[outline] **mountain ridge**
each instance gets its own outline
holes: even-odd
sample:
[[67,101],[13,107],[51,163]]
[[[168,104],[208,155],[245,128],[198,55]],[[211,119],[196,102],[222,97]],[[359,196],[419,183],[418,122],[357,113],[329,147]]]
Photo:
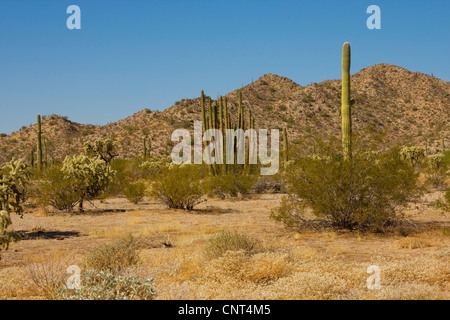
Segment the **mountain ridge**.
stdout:
[[[356,100],[353,109],[354,126],[357,131],[369,126],[376,132],[385,132],[390,144],[400,143],[422,145],[428,144],[431,151],[439,152],[441,138],[445,137],[448,148],[450,148],[450,82],[419,72],[412,72],[404,68],[390,64],[382,63],[362,69],[351,76],[352,99]],[[340,79],[328,80],[303,86],[286,77],[268,73],[242,88],[234,90],[225,95],[228,99],[228,107],[233,119],[237,115],[238,92],[242,91],[245,109],[252,111],[257,128],[280,128],[287,127],[289,139],[294,145],[305,135],[318,134],[340,136]],[[141,154],[144,136],[152,142],[151,155],[159,156],[167,154],[171,151],[170,134],[175,128],[192,129],[193,120],[201,120],[200,111],[200,97],[191,99],[184,99],[162,111],[146,109],[137,112],[123,119],[102,126],[72,122],[65,117],[54,115],[43,117],[42,127],[44,140],[47,147],[47,162],[53,159],[61,160],[67,155],[75,154],[82,150],[82,142],[103,138],[112,138],[117,141],[120,157],[130,158]],[[36,123],[8,135],[0,137],[0,164],[14,157],[29,159],[29,154],[36,144]]]

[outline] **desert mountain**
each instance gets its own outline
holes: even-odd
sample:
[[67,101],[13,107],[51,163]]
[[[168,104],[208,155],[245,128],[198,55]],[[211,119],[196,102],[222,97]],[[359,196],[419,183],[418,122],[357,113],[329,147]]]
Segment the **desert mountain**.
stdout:
[[[371,128],[374,132],[386,133],[386,143],[392,145],[398,143],[424,146],[428,143],[430,152],[439,152],[441,147],[441,138],[445,138],[447,148],[450,149],[450,83],[426,74],[412,72],[397,66],[385,64],[379,64],[362,70],[351,77],[352,97],[355,101],[352,117],[355,131]],[[58,159],[81,151],[83,141],[90,141],[100,138],[114,138],[118,143],[120,158],[130,158],[141,154],[144,137],[151,141],[151,155],[157,156],[170,153],[171,148],[170,137],[173,130],[177,128],[193,128],[193,120],[201,120],[200,109],[200,98],[183,100],[163,111],[142,110],[125,119],[102,126],[79,124],[57,115],[49,115],[42,120],[43,139],[47,149],[47,160]],[[289,79],[272,74],[267,74],[242,89],[245,110],[251,110],[255,120],[256,128],[287,128],[290,142],[295,145],[305,135],[319,133],[326,135],[340,136],[340,80],[328,80],[303,87]],[[36,146],[36,124],[7,135],[0,135],[0,164],[14,157],[29,159],[30,151]],[[233,116],[237,115],[238,89],[227,94],[228,100],[228,107]]]

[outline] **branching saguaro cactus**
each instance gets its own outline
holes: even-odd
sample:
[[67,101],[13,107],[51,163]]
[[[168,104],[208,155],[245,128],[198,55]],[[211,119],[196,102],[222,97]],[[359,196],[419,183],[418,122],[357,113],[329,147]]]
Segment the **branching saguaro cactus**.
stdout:
[[41,120],[41,115],[37,115],[37,166],[38,170],[41,170],[42,168],[43,161],[42,142]]
[[351,111],[350,88],[350,74],[351,54],[350,45],[347,41],[343,46],[342,53],[342,82],[341,105],[342,127],[342,140],[344,159],[351,159],[352,155],[352,128]]

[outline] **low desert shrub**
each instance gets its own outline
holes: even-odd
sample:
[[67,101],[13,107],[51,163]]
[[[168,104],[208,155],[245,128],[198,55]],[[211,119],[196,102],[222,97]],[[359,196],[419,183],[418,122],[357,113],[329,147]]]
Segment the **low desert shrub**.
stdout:
[[127,199],[131,202],[135,204],[139,203],[144,198],[146,191],[146,184],[142,182],[137,182],[133,183],[130,183],[125,186],[124,193]]
[[56,292],[54,298],[58,300],[150,300],[154,299],[155,293],[152,287],[152,283],[153,279],[149,279],[142,281],[135,277],[126,277],[118,275],[110,270],[105,271],[91,270],[81,274],[81,289],[70,289],[64,286]]
[[139,261],[139,249],[137,244],[133,237],[130,234],[129,236],[118,240],[112,243],[97,247],[91,250],[86,259],[86,268],[89,269],[105,271],[106,270],[121,271],[130,266],[137,264]]
[[281,181],[277,181],[279,180],[272,177],[262,176],[257,179],[257,180],[253,187],[255,192],[255,193],[259,194],[268,193],[280,193],[282,188],[282,186]]
[[258,283],[262,283],[262,284],[274,281],[289,275],[293,268],[292,267],[288,260],[288,255],[275,252],[264,252],[253,255],[249,258],[246,264],[242,268],[240,274],[240,279]]
[[32,263],[27,266],[28,282],[32,291],[39,295],[47,298],[51,298],[54,294],[64,283],[67,278],[66,270],[69,265],[66,260],[56,259],[48,259],[48,261],[40,262],[36,262]]
[[307,222],[304,215],[308,209],[319,219],[336,227],[348,229],[365,229],[378,228],[385,225],[399,217],[399,213],[404,206],[418,195],[417,176],[413,167],[400,157],[397,149],[386,153],[370,153],[355,149],[352,159],[346,160],[336,152],[337,147],[332,144],[323,147],[321,153],[312,158],[308,157],[299,158],[290,168],[289,174],[285,175],[285,185],[289,194],[282,201],[281,206],[272,212],[271,218],[283,222],[290,227]]
[[170,208],[193,210],[194,206],[203,201],[204,190],[201,184],[203,177],[203,167],[196,165],[172,165],[172,166],[164,170],[158,178],[153,182],[151,195],[163,202]]
[[253,253],[256,251],[258,244],[257,240],[246,235],[235,232],[226,231],[222,231],[215,236],[210,239],[209,240],[205,249],[205,253],[206,257],[211,258],[215,258],[223,256],[227,251],[240,251],[242,250],[247,253]]
[[429,247],[433,246],[433,242],[430,240],[425,238],[411,237],[406,237],[397,241],[396,243],[398,247],[408,249],[415,249]]
[[36,189],[37,200],[38,204],[45,206],[50,205],[56,209],[62,211],[71,211],[79,201],[81,196],[76,187],[75,186],[75,179],[72,177],[66,177],[62,171],[60,165],[53,165],[45,170],[42,174],[42,177],[39,181],[39,185]]
[[220,174],[222,175],[213,176],[209,177],[205,183],[205,187],[209,196],[216,196],[222,198],[224,198],[228,196],[235,197],[239,195],[243,196],[248,195],[251,189],[254,185],[258,177],[254,175],[232,174]]

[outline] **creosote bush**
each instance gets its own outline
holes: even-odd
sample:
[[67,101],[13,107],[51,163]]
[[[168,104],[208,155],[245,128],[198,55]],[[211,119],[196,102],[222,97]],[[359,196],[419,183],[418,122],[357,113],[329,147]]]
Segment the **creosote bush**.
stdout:
[[215,176],[210,176],[205,183],[205,187],[207,192],[209,196],[217,196],[221,198],[224,198],[228,196],[235,197],[239,195],[245,195],[249,194],[250,190],[254,185],[257,179],[257,175],[252,175],[236,174],[230,173],[232,174],[223,174]]
[[125,186],[124,193],[127,199],[131,202],[135,204],[137,204],[141,201],[142,201],[145,195],[146,191],[146,184],[142,182],[137,182],[133,183],[130,183]]
[[52,166],[44,170],[41,177],[38,182],[39,185],[36,188],[37,203],[43,206],[50,205],[56,209],[62,211],[71,211],[79,201],[81,197],[81,195],[76,187],[76,182],[74,177],[66,177],[62,171],[60,165],[52,165]]
[[86,259],[86,267],[89,271],[91,269],[104,271],[108,270],[121,271],[130,266],[137,264],[139,261],[139,249],[137,244],[132,235],[130,235],[112,243],[97,247],[91,250]]
[[176,165],[174,164],[163,170],[158,179],[153,182],[151,195],[160,200],[170,208],[190,210],[193,210],[194,206],[203,201],[204,191],[201,184],[204,174],[203,167],[198,165]]
[[361,150],[355,150],[351,159],[346,160],[336,152],[336,147],[332,142],[329,146],[324,146],[314,158],[306,157],[297,159],[284,179],[288,194],[282,201],[281,206],[272,212],[271,217],[276,220],[284,222],[287,226],[295,226],[304,223],[308,224],[312,222],[304,217],[307,210],[311,210],[318,220],[339,228],[352,229],[381,229],[397,218],[403,206],[416,197],[420,191],[417,185],[418,174],[414,173],[414,168],[399,156],[399,152],[395,149],[385,153],[368,153]]
[[215,236],[210,239],[209,240],[205,249],[205,256],[212,259],[223,256],[227,251],[243,251],[250,254],[256,251],[259,244],[257,240],[246,235],[235,232],[226,231],[222,231]]

